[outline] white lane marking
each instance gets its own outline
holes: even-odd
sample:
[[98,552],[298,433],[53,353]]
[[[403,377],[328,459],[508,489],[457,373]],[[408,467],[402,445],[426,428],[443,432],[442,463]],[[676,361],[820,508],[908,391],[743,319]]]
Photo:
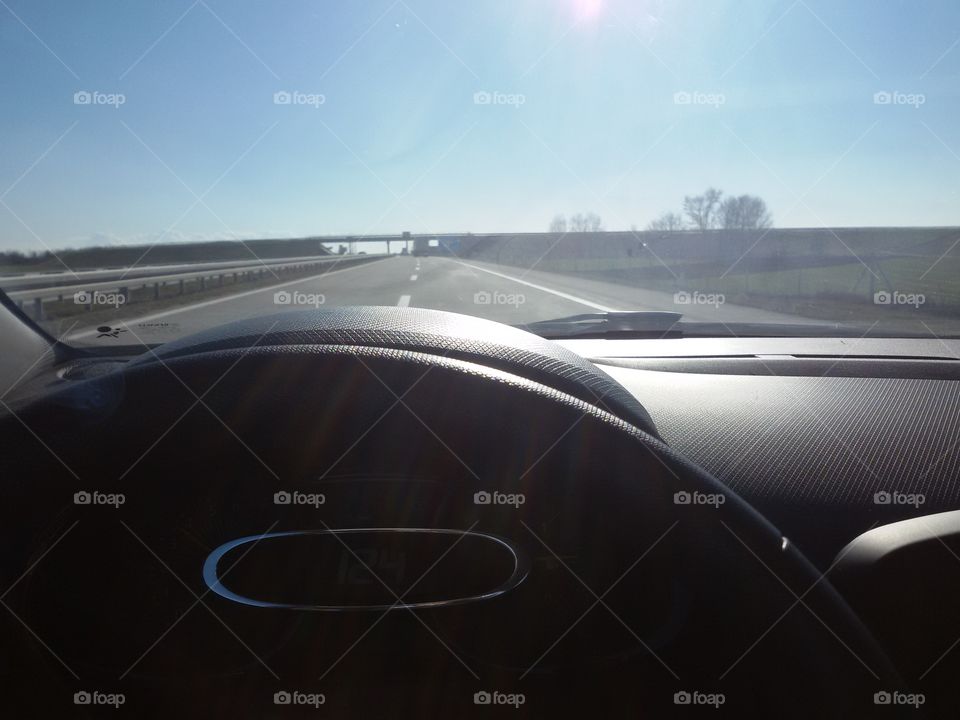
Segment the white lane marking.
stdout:
[[412,276],[411,274],[410,280],[411,282],[415,282],[418,278],[418,276],[417,274],[413,274]]
[[411,295],[401,295],[396,306],[401,307],[408,307],[411,299]]
[[[280,288],[300,283],[304,283],[327,276],[365,267],[375,263],[364,263],[337,270],[332,270],[328,272],[299,279],[292,280],[262,288],[246,291],[232,295],[215,298],[157,313],[119,321],[121,325],[146,322],[176,314],[197,309]],[[68,339],[76,339],[96,334],[99,331],[94,328],[71,335]],[[283,309],[282,305],[277,307],[278,311]]]
[[586,306],[602,312],[620,312],[621,310],[603,305],[571,294],[540,285],[496,271],[477,266],[458,260],[453,261],[466,267],[506,279],[528,287],[548,293]]

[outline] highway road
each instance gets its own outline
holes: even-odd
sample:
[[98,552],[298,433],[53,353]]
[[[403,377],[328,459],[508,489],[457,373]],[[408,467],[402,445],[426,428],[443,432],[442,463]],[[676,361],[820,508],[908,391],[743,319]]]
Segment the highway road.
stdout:
[[[729,304],[676,304],[673,294],[584,279],[547,272],[441,257],[394,256],[360,265],[340,268],[335,266],[323,273],[260,287],[151,313],[146,303],[142,315],[113,324],[126,330],[117,334],[100,332],[94,327],[76,324],[67,336],[68,341],[94,345],[115,344],[157,343],[233,320],[291,310],[350,305],[406,306],[438,309],[484,317],[513,325],[580,313],[613,310],[661,310],[683,312],[685,319],[701,321],[746,322],[803,322],[804,318]],[[53,333],[63,333],[76,317],[47,328]]]

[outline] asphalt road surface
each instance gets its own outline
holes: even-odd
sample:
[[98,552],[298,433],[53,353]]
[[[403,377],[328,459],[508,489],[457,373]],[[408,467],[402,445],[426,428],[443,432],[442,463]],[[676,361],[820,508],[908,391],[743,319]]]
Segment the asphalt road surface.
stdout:
[[157,343],[234,320],[291,310],[350,305],[369,305],[421,307],[474,315],[513,325],[581,313],[611,310],[655,310],[681,312],[688,320],[735,322],[804,322],[803,318],[725,303],[712,302],[718,298],[698,297],[693,303],[677,304],[672,294],[546,272],[443,257],[395,256],[363,265],[333,269],[325,273],[271,285],[151,313],[147,304],[142,315],[116,322],[115,326],[128,329],[120,333],[103,333],[92,327],[77,325],[67,336],[68,341],[94,345]]

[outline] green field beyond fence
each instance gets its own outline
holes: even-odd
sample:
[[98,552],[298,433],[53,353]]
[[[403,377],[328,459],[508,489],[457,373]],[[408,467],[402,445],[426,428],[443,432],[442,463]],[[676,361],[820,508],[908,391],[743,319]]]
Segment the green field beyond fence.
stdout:
[[927,312],[955,313],[960,307],[960,228],[844,228],[799,230],[789,229],[750,233],[707,232],[574,234],[547,236],[492,236],[474,244],[464,255],[489,262],[562,273],[668,292],[691,291],[725,294],[727,301],[794,312],[828,301],[852,306],[882,304],[888,294],[921,296]]

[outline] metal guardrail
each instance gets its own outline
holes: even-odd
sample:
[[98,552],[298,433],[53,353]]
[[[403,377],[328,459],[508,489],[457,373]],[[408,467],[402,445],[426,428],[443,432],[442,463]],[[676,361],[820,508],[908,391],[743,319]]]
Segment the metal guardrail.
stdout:
[[[314,269],[318,271],[324,266],[337,265],[348,266],[380,259],[387,255],[360,255],[356,256],[337,256],[309,261],[274,263],[265,263],[259,266],[221,267],[192,272],[181,272],[82,284],[75,284],[11,291],[6,294],[25,312],[37,321],[45,320],[44,303],[71,301],[88,312],[99,307],[119,306],[131,303],[134,290],[151,290],[146,299],[141,298],[139,302],[157,301],[164,297],[174,297],[184,295],[188,283],[195,283],[197,293],[231,284],[267,280],[271,275],[278,279],[287,276],[304,273]],[[175,293],[164,295],[162,289],[169,286],[176,287]]]
[[266,266],[330,259],[337,257],[328,253],[302,256],[274,257],[259,258],[252,260],[228,260],[193,262],[184,262],[127,266],[119,265],[86,270],[45,272],[30,272],[23,274],[0,274],[0,286],[10,295],[19,291],[74,285],[87,285],[92,283],[109,282],[125,278],[132,282],[141,278],[192,272],[223,270],[242,268],[257,269]]

